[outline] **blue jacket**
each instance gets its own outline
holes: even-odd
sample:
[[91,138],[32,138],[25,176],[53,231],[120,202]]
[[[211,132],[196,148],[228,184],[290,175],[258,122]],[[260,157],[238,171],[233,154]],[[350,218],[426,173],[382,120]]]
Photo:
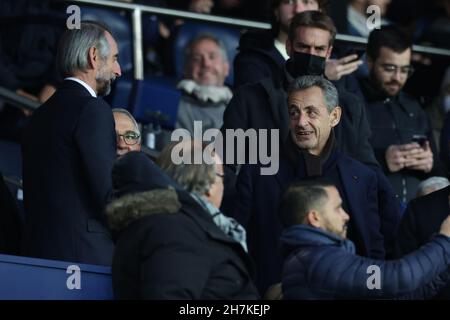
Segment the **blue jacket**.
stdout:
[[[278,215],[278,209],[282,194],[292,182],[301,180],[303,174],[299,168],[295,168],[283,156],[280,160],[279,172],[275,175],[260,175],[260,166],[244,166],[238,177],[236,192],[237,196],[232,214],[247,230],[249,253],[256,262],[258,287],[262,293],[271,285],[280,281],[282,264],[282,257],[279,246],[279,239],[282,229],[282,225]],[[376,174],[370,169],[358,162],[334,150],[334,163],[330,170],[342,188],[341,196],[351,218],[354,232],[354,238],[359,244],[359,254],[376,258],[384,258],[383,237],[380,232],[380,217],[378,211],[377,184]],[[326,171],[323,176],[327,176]]]
[[[437,288],[443,285],[449,278],[447,269],[450,262],[450,237],[439,235],[418,250],[400,260],[387,261],[370,259],[355,255],[353,242],[347,240],[343,240],[335,235],[320,229],[306,225],[297,225],[285,229],[281,236],[281,244],[286,257],[282,277],[282,287],[284,299],[311,299],[400,298],[426,298],[435,294]],[[369,267],[373,265],[378,266],[380,270],[380,289],[368,289],[368,284],[372,283],[370,277],[375,274]]]

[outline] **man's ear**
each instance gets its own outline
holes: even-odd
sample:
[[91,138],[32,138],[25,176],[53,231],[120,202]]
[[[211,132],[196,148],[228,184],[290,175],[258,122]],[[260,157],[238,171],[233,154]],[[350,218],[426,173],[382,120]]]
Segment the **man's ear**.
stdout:
[[96,47],[95,48],[94,46],[89,48],[88,55],[89,64],[93,70],[96,66],[98,62],[100,57],[99,56],[98,57],[99,53]]
[[319,228],[322,227],[322,222],[321,217],[319,212],[315,210],[310,210],[307,214],[305,218],[305,222],[309,225]]
[[331,127],[335,127],[340,121],[342,113],[342,110],[340,106],[337,106],[331,111],[330,116]]

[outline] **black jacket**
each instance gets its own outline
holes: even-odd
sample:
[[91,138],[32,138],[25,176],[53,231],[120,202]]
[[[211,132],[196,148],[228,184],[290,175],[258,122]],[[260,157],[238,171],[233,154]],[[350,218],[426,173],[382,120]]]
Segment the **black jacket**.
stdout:
[[[370,140],[374,150],[376,158],[392,185],[395,191],[405,203],[415,197],[418,184],[423,180],[431,176],[440,175],[444,174],[440,163],[438,154],[431,127],[426,114],[417,101],[405,93],[400,92],[398,96],[391,98],[387,97],[377,90],[373,86],[368,80],[362,81],[362,87],[367,103],[367,115],[372,134]],[[418,134],[427,135],[433,154],[433,168],[431,172],[427,173],[421,171],[405,169],[392,173],[388,169],[385,157],[386,150],[391,145],[400,144],[404,144],[412,142],[412,136]]]
[[[107,213],[110,227],[118,234],[118,239],[112,269],[114,296],[120,299],[258,299],[258,294],[251,277],[252,266],[249,257],[240,244],[229,237],[213,222],[211,215],[207,212],[186,192],[182,190],[172,182],[168,182],[168,177],[140,153],[130,153],[120,160],[114,170],[115,181],[122,176],[119,189],[123,190],[127,189],[128,193],[114,201],[108,206]],[[132,189],[137,190],[147,189],[151,190],[132,193]],[[147,179],[140,179],[137,174],[143,176]]]
[[94,98],[81,84],[66,79],[51,98],[36,111],[24,135],[22,148],[23,164],[24,203],[26,215],[24,231],[23,254],[28,256],[93,264],[111,265],[114,246],[109,233],[103,223],[103,210],[111,195],[112,189],[111,171],[116,157],[116,141],[113,116],[109,105],[100,98]]
[[[440,226],[443,221],[450,213],[449,199],[450,191],[450,186],[419,198],[412,200],[409,204],[401,221],[397,238],[398,257],[408,254],[419,248],[430,240],[435,233],[439,232]],[[446,288],[442,289],[437,298],[450,299],[450,283]]]

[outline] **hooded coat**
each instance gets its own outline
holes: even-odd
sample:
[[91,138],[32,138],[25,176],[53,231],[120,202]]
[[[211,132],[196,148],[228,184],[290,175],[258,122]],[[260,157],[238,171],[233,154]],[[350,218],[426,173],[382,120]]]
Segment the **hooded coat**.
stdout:
[[[112,269],[114,296],[118,299],[258,299],[258,293],[253,283],[251,273],[252,267],[249,257],[240,244],[225,234],[213,221],[211,215],[207,212],[186,192],[178,186],[154,164],[141,153],[128,153],[116,166],[113,176],[122,184],[118,193],[123,195],[109,205],[106,212],[110,228],[118,237]],[[138,181],[142,180],[144,187]]]

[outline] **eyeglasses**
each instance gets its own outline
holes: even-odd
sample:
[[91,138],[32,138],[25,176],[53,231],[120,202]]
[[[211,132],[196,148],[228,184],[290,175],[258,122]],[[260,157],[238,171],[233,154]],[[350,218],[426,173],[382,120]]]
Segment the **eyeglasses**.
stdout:
[[384,72],[391,75],[395,74],[399,70],[402,75],[409,77],[414,73],[414,67],[410,65],[404,66],[399,66],[391,64],[382,64],[381,67]]
[[140,134],[133,131],[127,131],[123,134],[116,134],[118,140],[122,137],[127,145],[134,145],[138,143],[139,142]]

